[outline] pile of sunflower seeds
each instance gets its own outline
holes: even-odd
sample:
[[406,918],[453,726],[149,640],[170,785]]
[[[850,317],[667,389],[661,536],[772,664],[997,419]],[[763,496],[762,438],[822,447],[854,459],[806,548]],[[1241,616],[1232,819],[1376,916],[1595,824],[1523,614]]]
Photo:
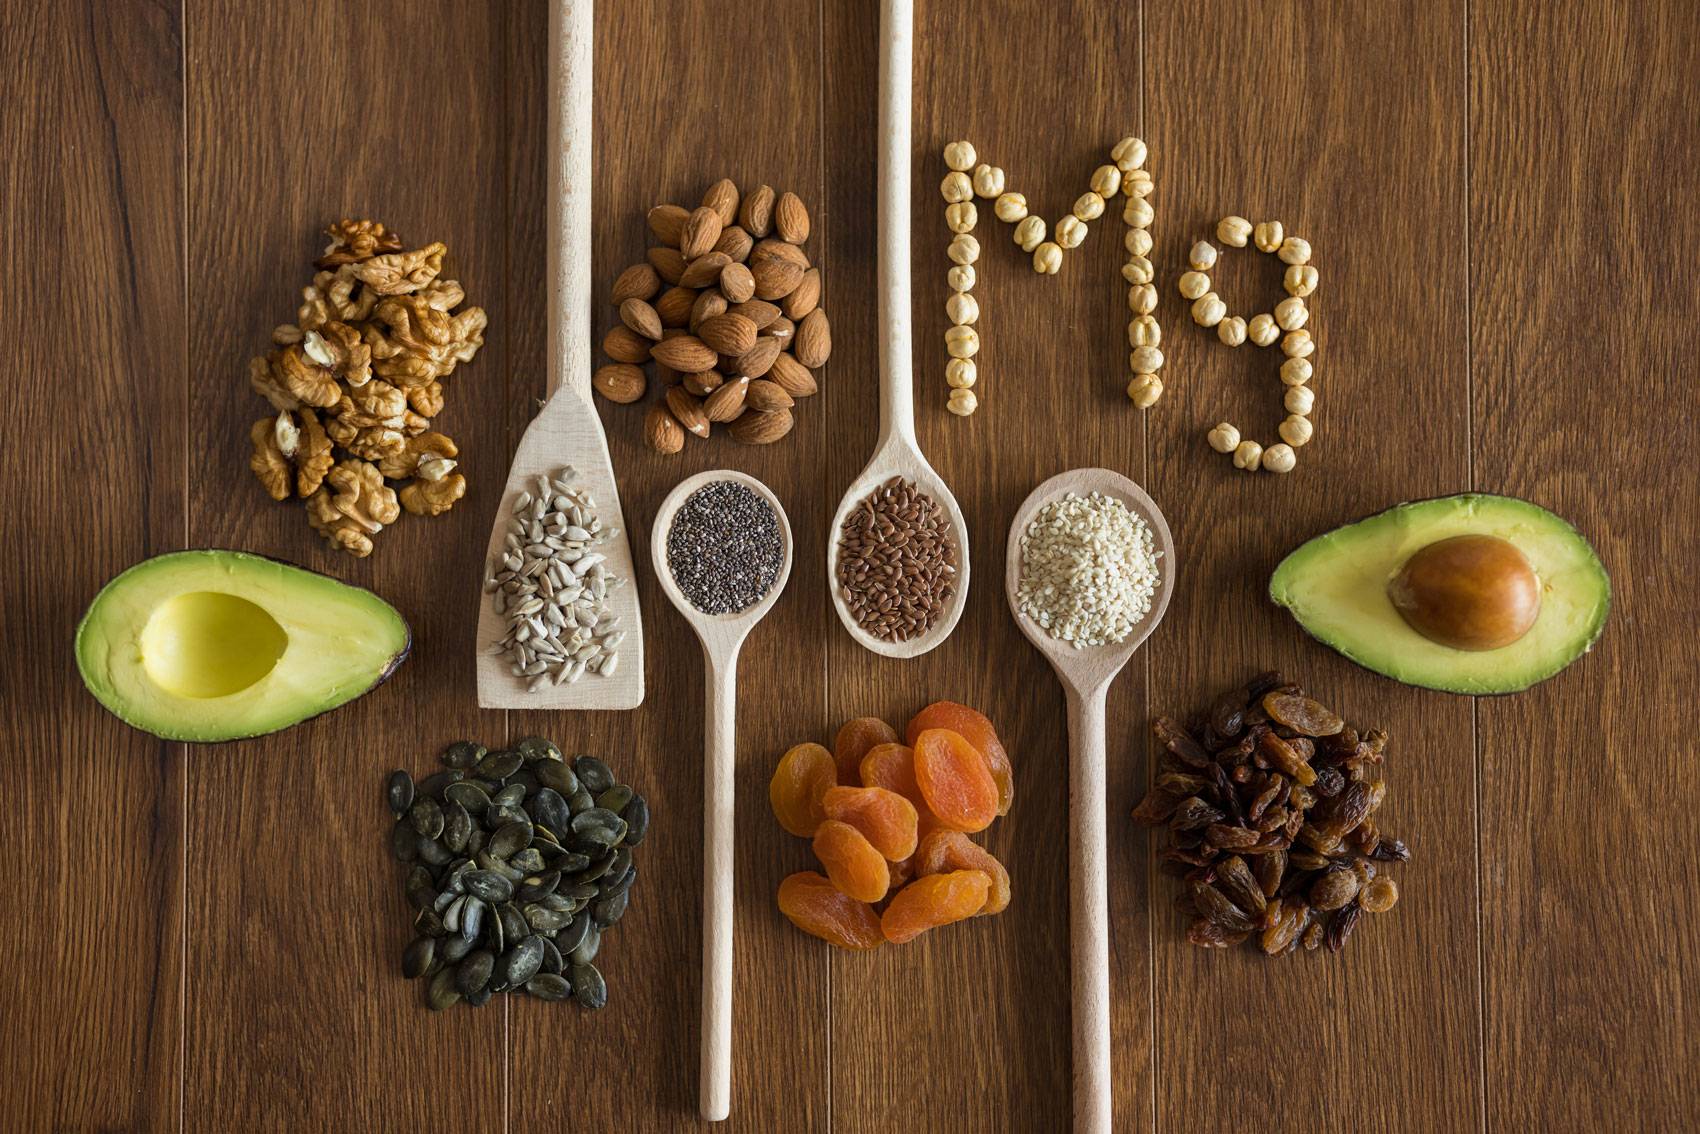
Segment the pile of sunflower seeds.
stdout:
[[411,866],[405,885],[416,935],[401,955],[403,976],[426,981],[425,1000],[432,1010],[444,1010],[460,1000],[478,1008],[499,992],[524,991],[549,1002],[574,998],[585,1008],[600,1009],[607,1001],[606,983],[594,963],[604,934],[624,915],[637,872],[632,852],[648,833],[649,811],[645,799],[617,780],[604,762],[583,754],[568,761],[551,741],[532,736],[510,749],[490,751],[471,741],[458,741],[442,753],[445,768],[417,782],[404,770],[393,771],[386,784],[386,801],[393,815],[392,850],[398,860]]
[[508,658],[513,676],[526,680],[528,692],[545,685],[576,682],[587,672],[611,677],[618,665],[618,648],[625,636],[620,617],[611,611],[608,596],[628,581],[610,570],[599,546],[618,536],[618,529],[603,529],[590,493],[571,484],[576,470],[566,466],[554,476],[539,475],[534,491],[522,491],[514,503],[502,552],[493,559],[483,584],[496,612],[506,618],[506,635],[489,649]]

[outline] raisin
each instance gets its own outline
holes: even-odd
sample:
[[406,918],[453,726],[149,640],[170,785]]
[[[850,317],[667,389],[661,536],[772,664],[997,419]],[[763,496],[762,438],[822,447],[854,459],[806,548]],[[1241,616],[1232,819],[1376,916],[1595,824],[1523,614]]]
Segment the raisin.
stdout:
[[1352,783],[1340,796],[1335,799],[1332,806],[1322,818],[1328,830],[1341,835],[1356,828],[1368,817],[1372,810],[1373,789],[1368,783]]
[[1302,938],[1303,948],[1308,951],[1314,951],[1322,944],[1324,929],[1321,923],[1313,923],[1305,932]]
[[833,753],[836,764],[838,785],[853,785],[860,783],[860,765],[866,754],[878,745],[897,742],[898,738],[894,729],[883,720],[873,717],[857,717],[848,721],[840,728],[834,740]]
[[1155,826],[1166,822],[1174,812],[1179,801],[1176,796],[1161,788],[1153,788],[1133,811],[1131,816],[1135,822],[1147,826]]
[[1311,786],[1315,794],[1323,798],[1333,798],[1344,789],[1345,777],[1336,767],[1329,766],[1318,769],[1316,773],[1316,782]]
[[1354,902],[1338,912],[1334,917],[1325,934],[1325,943],[1330,952],[1337,953],[1342,949],[1362,916],[1363,908],[1358,903]]
[[956,733],[969,742],[984,758],[998,789],[997,815],[1007,815],[1013,800],[1014,784],[1012,763],[991,722],[979,712],[958,703],[943,701],[929,705],[911,719],[906,728],[906,742],[913,748],[922,732],[931,729],[947,729]]
[[898,793],[879,787],[834,787],[826,792],[822,803],[826,818],[844,822],[854,827],[889,861],[905,860],[916,851],[918,817],[914,805]]
[[1271,777],[1271,782],[1258,793],[1246,810],[1247,819],[1255,823],[1260,820],[1265,812],[1278,801],[1282,794],[1286,781],[1279,777]]
[[[1209,722],[1212,732],[1223,742],[1231,741],[1243,732],[1246,702],[1241,690],[1229,690],[1216,699],[1212,707]],[[1221,745],[1210,745],[1214,749]]]
[[1316,773],[1292,746],[1271,731],[1263,735],[1258,744],[1258,752],[1266,758],[1274,768],[1289,776],[1301,785],[1308,786],[1316,781]]
[[1343,908],[1356,897],[1360,887],[1360,879],[1356,872],[1348,867],[1337,867],[1322,873],[1311,886],[1309,892],[1309,901],[1312,907],[1321,910],[1334,910]]
[[1395,861],[1402,862],[1409,861],[1411,854],[1406,844],[1401,840],[1382,837],[1370,856],[1379,861]]
[[1248,708],[1260,701],[1265,694],[1286,684],[1286,678],[1278,671],[1271,670],[1259,674],[1250,680],[1244,688],[1244,700]]
[[1250,934],[1245,931],[1230,931],[1219,923],[1205,918],[1199,918],[1189,928],[1187,936],[1190,943],[1205,948],[1229,948],[1243,943]]
[[1209,825],[1206,829],[1206,839],[1219,849],[1231,850],[1254,845],[1259,841],[1259,831],[1242,827],[1230,826],[1218,823]]
[[886,897],[889,887],[890,875],[887,861],[862,833],[852,826],[841,821],[829,819],[820,824],[813,841],[813,849],[834,886],[854,900],[871,903]]
[[1310,909],[1299,899],[1289,898],[1278,903],[1274,918],[1267,928],[1263,930],[1259,946],[1266,955],[1276,955],[1283,952],[1296,942],[1307,927]]
[[1223,812],[1211,806],[1198,796],[1193,796],[1179,802],[1170,816],[1169,823],[1171,830],[1180,831],[1201,829],[1218,822],[1225,817]]
[[1259,856],[1252,861],[1252,870],[1259,886],[1266,898],[1274,897],[1280,885],[1288,864],[1288,855],[1284,850]]
[[1170,793],[1178,798],[1199,793],[1208,786],[1208,780],[1199,776],[1173,772],[1167,772],[1159,775],[1154,788]]
[[896,894],[881,916],[881,928],[886,940],[896,944],[906,942],[928,930],[973,916],[987,903],[991,885],[990,877],[980,870],[960,870],[949,873],[918,878]]
[[942,827],[970,832],[984,829],[996,818],[999,798],[998,789],[985,760],[968,741],[955,732],[944,729],[928,729],[919,733],[914,746],[914,763],[916,780],[927,805]]
[[1308,737],[1330,736],[1342,732],[1346,724],[1342,718],[1318,702],[1299,693],[1276,690],[1264,695],[1260,703],[1270,719]]
[[988,915],[1000,913],[1008,906],[1011,896],[1011,883],[1007,871],[998,859],[960,832],[940,830],[928,834],[915,854],[915,869],[917,876],[932,876],[958,870],[980,870],[988,875],[991,886],[987,900],[979,914]]
[[869,905],[855,900],[839,892],[828,879],[813,870],[790,875],[781,882],[778,892],[778,908],[798,928],[841,948],[852,950],[874,949],[885,942],[878,916]]
[[836,769],[831,754],[820,744],[804,743],[790,748],[780,760],[769,785],[769,798],[774,813],[783,828],[791,834],[802,837],[812,837],[825,815],[821,805],[826,792],[836,785]]
[[1240,856],[1232,856],[1218,864],[1215,884],[1234,905],[1252,915],[1260,915],[1265,911],[1267,900],[1251,870]]
[[1398,899],[1398,888],[1394,880],[1388,877],[1380,877],[1374,879],[1364,887],[1359,900],[1361,907],[1366,911],[1373,914],[1379,914],[1391,909]]
[[1160,717],[1153,721],[1153,732],[1169,751],[1185,764],[1194,768],[1204,768],[1212,762],[1208,754],[1188,732],[1184,727],[1170,717]]
[[1193,905],[1201,917],[1217,922],[1231,931],[1250,931],[1251,920],[1247,913],[1232,902],[1215,886],[1200,882],[1193,882],[1187,886],[1187,892],[1192,899]]

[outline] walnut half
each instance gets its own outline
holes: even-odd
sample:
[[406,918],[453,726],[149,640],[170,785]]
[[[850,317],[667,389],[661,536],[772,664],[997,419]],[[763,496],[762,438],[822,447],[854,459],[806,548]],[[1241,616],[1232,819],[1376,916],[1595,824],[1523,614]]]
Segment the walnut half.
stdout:
[[377,468],[364,460],[351,459],[337,462],[320,488],[307,501],[310,524],[334,547],[339,547],[359,557],[369,556],[373,546],[371,537],[399,517],[400,511],[395,492],[387,487]]

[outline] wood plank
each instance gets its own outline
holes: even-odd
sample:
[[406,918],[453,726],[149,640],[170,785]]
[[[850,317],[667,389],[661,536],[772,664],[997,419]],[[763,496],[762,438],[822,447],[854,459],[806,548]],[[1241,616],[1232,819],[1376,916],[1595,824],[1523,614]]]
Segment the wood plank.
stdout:
[[21,1130],[164,1128],[177,1122],[182,1034],[182,747],[136,733],[102,710],[80,685],[69,638],[86,605],[106,580],[139,558],[180,547],[185,486],[183,396],[181,29],[176,11],[135,2],[0,6],[0,51],[15,63],[0,73],[0,293],[7,301],[16,378],[0,426],[7,506],[0,514],[0,624],[7,628],[7,661],[0,665],[0,731],[5,737],[8,797],[0,815],[0,852],[23,872],[8,887],[8,953],[0,993],[7,1007],[7,1041],[0,1044],[0,1083],[8,1127]]
[[[862,650],[835,627],[827,634],[830,712],[823,735],[852,715],[882,715],[898,726],[930,700],[955,699],[987,712],[1009,748],[1017,773],[1016,803],[980,839],[1012,872],[1010,911],[863,956],[833,956],[834,1128],[847,1131],[1056,1129],[1065,1125],[1071,1102],[1067,874],[1067,740],[1062,693],[1047,665],[1011,622],[1002,588],[1004,543],[1015,508],[1039,480],[1073,467],[1103,465],[1145,482],[1142,420],[1123,395],[1125,301],[1119,215],[1098,224],[1056,277],[1038,277],[986,201],[979,205],[980,410],[968,420],[948,415],[943,375],[948,231],[939,192],[945,143],[966,138],[1050,221],[1066,214],[1116,140],[1139,127],[1139,91],[1127,78],[1137,59],[1138,9],[1131,5],[917,4],[913,177],[916,418],[922,448],[956,494],[970,529],[971,586],[963,619],[947,643],[913,662],[890,663]],[[877,429],[877,348],[874,313],[876,31],[871,6],[835,12],[828,30],[828,174],[835,224],[833,289],[837,348],[829,391],[835,422],[828,500],[834,501],[867,460]],[[1146,881],[1119,815],[1139,770],[1145,702],[1143,660],[1137,657],[1108,695],[1112,1004],[1116,1124],[1148,1122],[1151,1065]],[[783,869],[803,869],[811,856],[800,846]]]
[[[1465,1130],[1478,1125],[1479,1072],[1471,703],[1408,689],[1359,669],[1300,633],[1264,596],[1269,570],[1300,540],[1395,501],[1467,488],[1465,351],[1452,329],[1464,325],[1465,259],[1454,219],[1462,216],[1463,5],[1181,3],[1153,0],[1144,6],[1145,78],[1158,207],[1157,245],[1169,393],[1151,415],[1152,494],[1166,507],[1185,581],[1152,648],[1153,709],[1184,714],[1261,668],[1282,668],[1357,721],[1391,731],[1385,828],[1411,842],[1416,860],[1396,872],[1403,896],[1395,911],[1362,927],[1345,951],[1268,959],[1252,952],[1208,953],[1184,944],[1185,919],[1171,908],[1175,882],[1159,875],[1151,891],[1157,1019],[1157,1129],[1228,1129],[1252,1115],[1306,1116],[1307,1125],[1338,1130]],[[1216,220],[1230,213],[1280,220],[1313,243],[1322,281],[1309,328],[1318,340],[1316,438],[1299,452],[1298,470],[1283,478],[1244,474],[1204,445],[1207,429],[1224,418],[1267,445],[1282,417],[1277,350],[1227,349],[1192,321],[1175,285],[1192,241],[1214,238]],[[1213,277],[1230,310],[1248,317],[1280,298],[1281,265],[1253,251],[1229,250]],[[1334,1069],[1351,1065],[1364,1089],[1344,1089]]]
[[[695,638],[661,593],[650,569],[649,528],[661,499],[681,478],[710,468],[738,468],[773,487],[785,505],[796,542],[795,565],[786,593],[744,646],[739,679],[735,1003],[731,1130],[825,1130],[828,1118],[827,952],[802,945],[773,907],[777,863],[796,852],[769,813],[766,788],[777,754],[813,723],[824,696],[818,633],[831,617],[821,576],[824,452],[832,437],[824,397],[800,403],[793,435],[764,449],[739,446],[722,433],[663,458],[641,444],[642,408],[600,403],[638,566],[649,653],[646,704],[634,713],[511,714],[513,736],[545,732],[567,749],[601,753],[651,801],[654,826],[636,858],[641,872],[628,914],[608,937],[598,962],[610,986],[609,1006],[599,1014],[526,1001],[514,1003],[510,1127],[515,1131],[559,1129],[568,1113],[580,1128],[665,1130],[696,1125],[701,953],[703,675]],[[835,246],[823,191],[819,128],[820,16],[782,0],[758,0],[739,8],[738,35],[728,35],[724,5],[599,5],[595,51],[595,335],[618,322],[606,290],[622,268],[641,260],[650,240],[644,213],[664,200],[694,207],[715,178],[797,191],[814,213],[810,255]],[[515,384],[507,404],[514,441],[542,384],[541,105],[535,111],[516,116],[510,141],[528,171],[514,182],[517,201],[539,200],[515,228],[508,319],[530,331],[512,366]],[[543,5],[515,16],[509,70],[541,93]],[[759,64],[743,65],[746,33],[760,37]],[[563,1064],[608,1090],[582,1090],[562,1070]]]
[[[387,685],[340,711],[269,738],[192,754],[189,772],[189,946],[187,1124],[191,1129],[426,1129],[451,1113],[464,1129],[501,1130],[505,1008],[427,1016],[420,986],[399,980],[399,955],[411,934],[399,868],[389,854],[380,778],[392,766],[427,772],[441,747],[460,736],[500,737],[503,717],[473,708],[473,615],[485,536],[507,466],[502,409],[514,319],[504,310],[512,208],[507,159],[509,80],[502,66],[505,14],[500,8],[442,2],[410,5],[405,23],[385,7],[328,3],[281,7],[206,0],[191,4],[188,71],[190,360],[194,377],[190,529],[194,543],[236,546],[279,556],[374,590],[400,609],[415,631],[414,655]],[[372,558],[358,561],[323,545],[298,505],[272,505],[246,472],[247,428],[267,407],[247,388],[245,362],[266,347],[272,326],[291,319],[330,220],[374,215],[412,241],[445,240],[452,274],[492,317],[482,352],[448,381],[448,405],[436,423],[461,445],[470,494],[448,515],[429,520],[407,515],[380,535]]]
[[1689,631],[1700,615],[1688,568],[1700,559],[1700,477],[1684,449],[1695,400],[1691,330],[1700,320],[1700,297],[1691,282],[1700,236],[1682,217],[1692,191],[1700,127],[1691,94],[1700,11],[1681,1],[1612,7],[1577,5],[1520,9],[1476,4],[1470,28],[1470,169],[1471,353],[1477,487],[1526,497],[1558,511],[1594,544],[1612,577],[1614,613],[1595,652],[1529,693],[1480,701],[1481,878],[1488,1123],[1493,1129],[1693,1129],[1698,1114],[1691,1069],[1700,1063],[1699,941],[1691,924],[1700,886],[1690,869],[1700,782],[1689,756],[1686,704],[1700,676],[1700,646]]

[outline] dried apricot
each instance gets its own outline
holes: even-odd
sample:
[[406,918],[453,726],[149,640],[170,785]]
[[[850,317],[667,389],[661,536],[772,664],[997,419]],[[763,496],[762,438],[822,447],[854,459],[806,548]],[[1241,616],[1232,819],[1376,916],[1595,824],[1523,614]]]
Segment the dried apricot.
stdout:
[[951,829],[970,832],[984,829],[998,816],[998,790],[984,758],[967,740],[953,731],[945,729],[925,729],[918,735],[914,748],[914,767],[916,780],[925,801],[940,825]]
[[812,837],[825,816],[822,806],[825,793],[836,785],[836,766],[830,753],[820,744],[805,743],[791,747],[781,759],[769,784],[770,803],[781,826],[790,833],[802,837]]
[[891,893],[895,893],[916,876],[918,863],[916,855],[889,864]]
[[991,887],[985,906],[979,911],[981,915],[997,914],[1007,908],[1011,897],[1011,885],[1008,873],[996,857],[960,832],[937,829],[922,840],[915,856],[915,871],[918,876],[933,876],[957,870],[976,870],[986,873],[990,879]]
[[814,871],[806,871],[790,875],[781,882],[778,892],[778,908],[798,928],[841,948],[852,950],[867,950],[885,943],[879,917],[868,904],[854,900],[838,891],[827,878]]
[[912,748],[922,731],[935,728],[950,729],[967,740],[984,758],[998,789],[998,815],[1008,814],[1013,798],[1014,785],[1012,764],[989,719],[972,708],[954,702],[940,701],[927,706],[912,718],[906,728],[906,741]]
[[875,717],[856,717],[844,723],[834,739],[833,752],[837,767],[838,784],[843,785],[854,785],[860,782],[858,778],[862,760],[871,749],[882,744],[895,743],[898,739],[896,731],[885,721]]
[[886,939],[894,943],[907,942],[927,930],[973,916],[986,904],[991,884],[989,876],[979,870],[962,870],[918,878],[898,892],[881,916],[881,928]]
[[890,875],[887,860],[858,829],[841,821],[829,819],[821,823],[814,837],[813,848],[833,885],[851,898],[864,902],[877,902],[885,896],[889,888]]
[[827,792],[823,800],[825,818],[846,822],[862,833],[888,861],[903,860],[915,853],[918,839],[917,827],[918,816],[914,805],[900,794],[882,787],[834,787]]

